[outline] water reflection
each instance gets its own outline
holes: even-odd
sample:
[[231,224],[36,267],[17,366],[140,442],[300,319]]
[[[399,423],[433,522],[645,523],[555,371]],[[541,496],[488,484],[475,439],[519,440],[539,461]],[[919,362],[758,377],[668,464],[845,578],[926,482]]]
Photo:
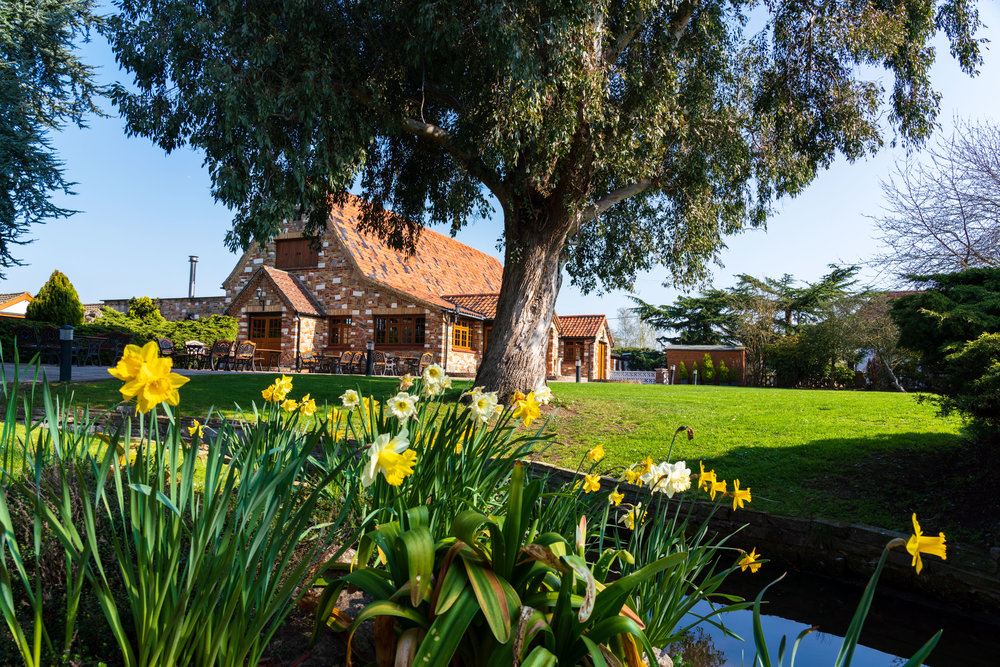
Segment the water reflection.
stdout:
[[[880,585],[861,635],[861,643],[855,652],[854,667],[889,667],[901,665],[941,628],[944,635],[926,663],[933,666],[992,667],[1000,663],[1000,621],[995,614],[968,613],[929,603],[926,599],[893,593],[888,586]],[[782,635],[787,637],[788,654],[798,633],[816,624],[820,629],[809,634],[801,643],[796,659],[798,667],[826,667],[833,664],[845,633],[862,594],[862,587],[837,580],[790,571],[786,578],[768,590],[763,617],[765,636],[775,663]],[[752,610],[727,613],[724,619],[725,626],[746,641],[728,637],[720,630],[706,624],[700,625],[701,631],[676,648],[693,655],[682,664],[697,667],[750,666],[754,664],[755,649],[752,636]],[[772,578],[736,575],[726,581],[727,592],[752,600]],[[704,602],[696,606],[685,625],[708,613],[710,609]],[[670,655],[677,653],[671,646]]]

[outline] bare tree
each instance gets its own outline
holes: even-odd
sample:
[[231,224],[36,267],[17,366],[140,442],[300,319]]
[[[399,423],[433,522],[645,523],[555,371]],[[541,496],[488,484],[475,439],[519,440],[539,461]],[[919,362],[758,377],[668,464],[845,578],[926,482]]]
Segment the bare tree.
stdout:
[[656,333],[651,325],[640,318],[639,314],[631,308],[617,308],[617,324],[613,330],[614,340],[616,347],[627,347],[656,349],[659,347]]
[[907,161],[897,165],[894,174],[881,184],[887,201],[882,215],[873,217],[887,251],[874,258],[877,265],[899,275],[919,275],[959,271],[975,267],[1000,266],[1000,128],[990,124],[960,123],[950,138],[942,138],[925,152],[923,162]]

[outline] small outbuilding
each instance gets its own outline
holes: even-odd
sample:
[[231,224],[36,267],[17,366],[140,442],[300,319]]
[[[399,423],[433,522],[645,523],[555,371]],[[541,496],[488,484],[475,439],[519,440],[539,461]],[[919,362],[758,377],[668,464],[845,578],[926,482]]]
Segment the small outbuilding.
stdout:
[[34,299],[29,292],[20,292],[18,293],[8,293],[0,294],[0,317],[7,317],[24,318],[28,304]]
[[735,382],[740,385],[745,385],[745,346],[704,345],[670,345],[664,348],[664,354],[666,358],[666,366],[674,383],[678,382],[681,363],[690,375],[696,368],[699,372],[699,382],[703,382],[704,375],[703,368],[706,353],[712,361],[713,367],[717,370],[722,362],[729,369]]

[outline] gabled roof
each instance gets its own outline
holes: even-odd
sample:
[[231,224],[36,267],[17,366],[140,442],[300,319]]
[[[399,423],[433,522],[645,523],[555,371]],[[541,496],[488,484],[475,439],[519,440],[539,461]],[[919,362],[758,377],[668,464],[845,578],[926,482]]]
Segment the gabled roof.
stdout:
[[263,279],[269,281],[283,300],[296,314],[318,317],[325,316],[325,312],[319,303],[297,277],[282,270],[267,266],[261,266],[236,296],[226,310],[227,315],[251,288],[255,288]]
[[361,233],[356,227],[360,209],[352,199],[346,204],[332,210],[328,228],[334,232],[361,273],[367,278],[442,308],[452,309],[455,305],[441,297],[447,294],[496,294],[500,291],[503,269],[501,263],[495,258],[446,236],[425,228],[421,231],[415,254],[409,255],[393,250],[376,237]]
[[33,298],[30,293],[25,291],[26,292],[6,293],[0,294],[0,310],[1,310],[11,305],[24,301],[31,301]]
[[[460,313],[470,313],[485,320],[495,320],[499,294],[457,294],[455,295],[445,295],[443,298],[459,307]],[[554,312],[552,322],[558,332],[562,331],[561,318]]]
[[576,316],[565,316],[561,317],[562,329],[561,337],[572,338],[596,338],[600,332],[601,328],[607,324],[605,315],[578,315]]

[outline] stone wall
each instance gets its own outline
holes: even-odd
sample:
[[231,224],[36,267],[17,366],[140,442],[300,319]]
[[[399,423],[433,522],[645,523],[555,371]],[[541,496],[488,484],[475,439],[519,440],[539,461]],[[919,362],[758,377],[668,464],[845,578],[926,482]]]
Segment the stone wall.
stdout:
[[[726,544],[748,550],[754,548],[775,567],[776,572],[788,567],[863,584],[870,578],[886,544],[896,538],[908,539],[909,535],[866,525],[823,519],[806,519],[774,515],[748,507],[735,511],[725,502],[694,501],[691,516],[692,527],[708,519],[711,530],[720,535],[733,535]],[[892,588],[898,591],[919,593],[935,600],[977,611],[1000,612],[1000,547],[990,550],[949,542],[947,561],[928,555],[922,574],[918,576],[911,565],[911,557],[902,546],[891,550],[879,584],[880,588]],[[573,484],[579,476],[572,470],[540,462],[530,462],[529,473],[539,476],[548,475],[567,484]],[[639,488],[610,477],[602,477],[602,488],[610,488],[617,485],[628,503],[638,502],[646,493]],[[909,517],[900,517],[901,525],[908,524]]]
[[[222,314],[228,302],[224,296],[210,296],[208,297],[182,298],[166,298],[156,299],[162,316],[169,321],[181,321],[186,319],[206,317],[215,314]],[[128,313],[129,299],[111,299],[102,301],[102,305],[109,307],[121,313]]]

